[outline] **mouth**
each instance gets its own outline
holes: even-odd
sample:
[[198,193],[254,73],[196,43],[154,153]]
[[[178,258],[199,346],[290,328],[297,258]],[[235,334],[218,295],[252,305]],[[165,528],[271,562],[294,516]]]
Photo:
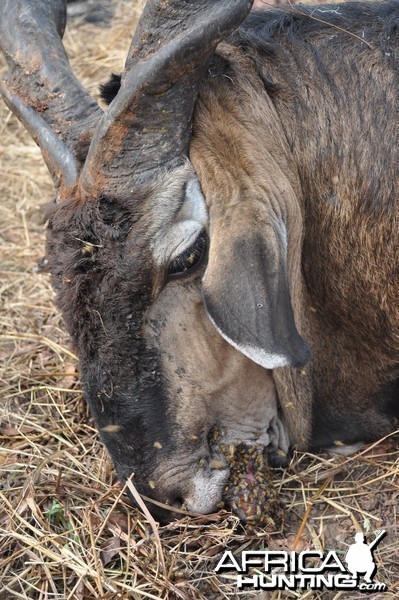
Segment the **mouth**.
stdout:
[[239,517],[241,521],[247,525],[261,527],[267,529],[273,529],[281,523],[282,512],[269,463],[269,453],[268,448],[261,444],[239,441],[235,443],[227,442],[223,428],[214,428],[211,433],[210,440],[211,451],[216,460],[225,461],[229,468],[229,477],[224,487],[222,497],[226,506]]

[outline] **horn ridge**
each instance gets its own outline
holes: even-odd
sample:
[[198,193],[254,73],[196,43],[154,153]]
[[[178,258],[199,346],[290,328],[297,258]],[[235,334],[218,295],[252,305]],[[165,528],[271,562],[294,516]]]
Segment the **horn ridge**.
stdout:
[[66,25],[66,0],[3,0],[0,4],[0,46],[6,58],[9,69],[8,78],[2,85],[0,90],[6,103],[16,114],[40,146],[47,165],[57,185],[73,185],[77,180],[80,165],[79,152],[81,145],[91,137],[102,111],[81,84],[72,71],[61,40]]
[[93,137],[82,175],[82,181],[84,189],[93,191],[100,185],[115,195],[117,189],[125,189],[133,184],[154,177],[157,171],[174,167],[182,163],[187,155],[191,129],[192,114],[200,85],[217,44],[234,30],[246,17],[252,6],[252,0],[201,0],[194,2],[187,0],[148,0],[136,30],[128,55],[119,92],[100,121]]

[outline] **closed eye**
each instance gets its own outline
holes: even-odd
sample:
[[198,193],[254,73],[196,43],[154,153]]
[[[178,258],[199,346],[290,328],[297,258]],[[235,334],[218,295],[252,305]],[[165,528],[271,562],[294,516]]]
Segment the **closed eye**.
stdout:
[[181,254],[174,259],[170,264],[168,268],[168,276],[171,277],[183,275],[201,263],[206,251],[208,244],[208,237],[206,232],[202,231],[193,244]]

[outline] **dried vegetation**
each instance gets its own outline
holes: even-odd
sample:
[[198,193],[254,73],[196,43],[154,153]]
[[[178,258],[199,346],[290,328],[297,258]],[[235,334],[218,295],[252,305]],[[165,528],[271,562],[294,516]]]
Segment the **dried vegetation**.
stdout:
[[[0,315],[0,598],[69,599],[159,598],[204,599],[238,597],[233,574],[216,576],[213,570],[222,550],[267,549],[333,549],[343,555],[358,528],[370,534],[383,527],[389,534],[375,552],[378,568],[378,580],[388,583],[389,591],[381,596],[386,600],[399,598],[399,465],[398,432],[349,458],[295,453],[288,469],[273,473],[274,490],[285,508],[282,525],[275,531],[243,528],[236,517],[225,511],[201,519],[185,517],[161,529],[141,511],[131,507],[116,481],[113,470],[83,402],[75,358],[53,304],[48,275],[34,271],[43,253],[44,237],[40,206],[53,197],[52,185],[35,143],[1,103],[0,166],[1,301]],[[86,22],[76,15],[64,38],[74,69],[93,94],[111,71],[120,71],[140,5],[135,13],[126,2],[115,3],[115,16],[112,27]],[[356,598],[357,594],[306,592],[266,592],[256,598]],[[256,597],[247,593],[242,597]]]

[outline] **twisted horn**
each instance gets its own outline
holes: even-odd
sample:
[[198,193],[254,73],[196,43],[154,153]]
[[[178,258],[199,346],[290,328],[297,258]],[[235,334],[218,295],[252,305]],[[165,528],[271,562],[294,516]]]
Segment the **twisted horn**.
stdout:
[[1,83],[0,90],[6,103],[22,122],[40,147],[45,161],[57,186],[72,187],[78,179],[80,166],[78,157],[85,145],[87,147],[102,111],[80,83],[71,70],[61,39],[64,32],[66,20],[66,0],[0,0],[0,47],[6,58],[9,69],[9,78]]
[[98,195],[101,191],[115,196],[143,180],[149,180],[163,167],[173,168],[182,162],[188,151],[192,114],[200,83],[217,44],[238,26],[251,10],[252,0],[197,0],[148,0],[130,48],[120,90],[99,123],[92,140],[82,175],[83,187],[92,195]]

